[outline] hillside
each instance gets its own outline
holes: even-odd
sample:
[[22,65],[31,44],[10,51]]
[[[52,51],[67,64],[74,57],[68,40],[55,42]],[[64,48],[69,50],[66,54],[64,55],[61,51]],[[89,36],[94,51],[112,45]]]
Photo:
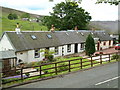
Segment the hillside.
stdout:
[[118,32],[118,21],[91,21],[90,24],[90,26],[100,30],[104,30],[108,32],[109,33],[113,34],[117,34]]
[[[0,7],[1,8],[2,8],[2,16],[0,16],[0,21],[2,21],[2,26],[0,26],[0,35],[5,31],[14,31],[16,27],[16,23],[19,23],[21,27],[21,30],[28,30],[32,31],[35,30],[33,31],[38,30],[48,30],[47,27],[42,25],[41,22],[35,22],[24,20],[23,20],[20,18],[23,13],[26,13],[22,11],[21,11],[8,8],[3,7]],[[14,13],[18,15],[18,19],[14,20],[10,20],[6,17],[11,13]],[[42,18],[43,16],[40,15],[30,14],[30,19],[36,19],[36,17]]]
[[[0,5],[0,8],[2,8],[2,16],[8,17],[6,16],[10,13],[15,13],[19,16],[20,16],[24,13],[27,13],[23,11],[22,11],[9,8],[5,7],[1,7]],[[44,17],[42,15],[38,15],[29,13],[31,17],[31,18],[42,17]]]
[[[35,22],[25,21],[20,18],[23,13],[25,13],[25,12],[17,10],[4,7],[2,7],[0,5],[0,9],[2,8],[2,10],[0,10],[0,14],[2,13],[2,16],[0,16],[0,23],[3,23],[1,24],[0,25],[0,35],[5,31],[14,31],[16,27],[16,23],[20,23],[21,29],[22,31],[26,30],[25,31],[31,30],[29,31],[36,31],[40,30],[45,31],[49,29],[47,27],[42,25],[41,22]],[[118,32],[118,21],[91,21],[89,25],[88,24],[88,29],[93,27],[97,30],[105,30],[109,33],[112,33],[117,34]],[[11,13],[15,13],[17,14],[19,18],[15,20],[10,20],[6,17]],[[30,14],[31,18],[31,19],[35,19],[37,17],[41,18],[45,16],[43,16],[34,14]]]

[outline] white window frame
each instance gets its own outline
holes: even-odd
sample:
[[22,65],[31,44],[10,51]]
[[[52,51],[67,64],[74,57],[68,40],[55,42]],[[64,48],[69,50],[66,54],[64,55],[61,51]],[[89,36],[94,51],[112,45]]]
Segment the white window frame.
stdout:
[[80,49],[80,50],[84,50],[84,45],[86,44],[82,43],[81,42]]
[[67,47],[67,52],[71,52],[71,44],[68,44]]
[[[41,57],[40,56],[40,54],[39,49],[35,49],[34,53],[34,57],[37,58]],[[37,54],[37,55],[36,56],[36,54]]]
[[55,47],[55,55],[58,55],[59,53],[59,47]]

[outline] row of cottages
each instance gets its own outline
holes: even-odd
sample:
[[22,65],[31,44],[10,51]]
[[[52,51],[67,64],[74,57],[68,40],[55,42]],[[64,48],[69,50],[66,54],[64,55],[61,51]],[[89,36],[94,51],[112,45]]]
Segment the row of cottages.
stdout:
[[27,63],[31,62],[40,61],[44,59],[44,52],[40,52],[40,50],[44,50],[46,49],[50,50],[55,51],[54,57],[63,56],[76,53],[83,52],[85,49],[85,42],[88,35],[91,34],[93,37],[95,41],[96,45],[96,50],[100,50],[108,48],[113,46],[113,42],[112,38],[110,38],[109,34],[103,31],[99,31],[81,30],[76,31],[70,30],[68,31],[56,31],[52,32],[48,31],[44,32],[40,31],[25,31],[19,32],[19,33],[14,31],[10,31],[4,32],[0,40],[0,51],[15,51],[15,54],[17,58],[17,63],[18,65],[20,58],[23,62],[27,62]]

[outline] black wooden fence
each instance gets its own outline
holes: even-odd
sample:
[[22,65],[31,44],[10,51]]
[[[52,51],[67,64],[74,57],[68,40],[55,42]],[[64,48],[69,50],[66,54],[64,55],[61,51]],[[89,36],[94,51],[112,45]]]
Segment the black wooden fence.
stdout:
[[[5,76],[2,77],[3,80],[2,84],[10,83],[11,82],[20,80],[24,80],[24,79],[33,77],[40,76],[40,78],[43,78],[43,75],[45,78],[45,75],[50,74],[50,76],[58,75],[59,73],[65,71],[63,72],[67,71],[65,72],[70,72],[74,69],[77,68],[79,70],[85,68],[86,66],[93,67],[96,63],[97,65],[104,64],[104,62],[108,63],[114,61],[112,60],[116,61],[119,59],[114,60],[116,59],[111,59],[112,55],[115,54],[120,54],[118,53],[112,53],[110,54],[104,54],[97,56],[88,57],[82,58],[71,60],[62,61],[51,63],[46,63],[38,66],[30,67],[25,67],[18,69],[16,69],[16,73],[18,70],[20,73],[19,75],[20,77],[16,79],[8,80],[6,79],[6,81],[4,81],[7,77]],[[39,74],[27,77],[24,77],[26,73],[36,73],[34,72],[39,72]],[[26,69],[30,69],[28,68],[38,68],[38,70],[26,72],[22,72]],[[11,70],[7,71],[3,71],[2,73],[4,74],[5,73],[9,73],[13,71]],[[44,68],[42,68],[48,65],[52,67]],[[60,67],[67,67],[61,70],[58,68],[62,68]],[[44,73],[46,72],[44,72],[43,74],[43,71],[49,71],[49,72]],[[96,59],[92,59],[95,57],[97,57]],[[12,77],[16,75],[15,74],[13,75],[12,76]],[[62,64],[62,65],[59,64],[63,63]],[[103,60],[106,59],[108,60]],[[76,63],[71,63],[74,62]],[[75,62],[76,61],[78,62]],[[74,66],[76,67],[73,67]],[[50,71],[51,70],[51,73]]]

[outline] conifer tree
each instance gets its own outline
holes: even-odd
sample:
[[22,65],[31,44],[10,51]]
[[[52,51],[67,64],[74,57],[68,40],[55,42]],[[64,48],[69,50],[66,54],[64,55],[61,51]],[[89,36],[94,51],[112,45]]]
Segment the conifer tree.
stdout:
[[89,34],[86,40],[85,45],[85,51],[87,55],[92,56],[90,55],[94,54],[95,50],[96,52],[95,48],[95,44],[94,40],[91,35],[92,34]]

